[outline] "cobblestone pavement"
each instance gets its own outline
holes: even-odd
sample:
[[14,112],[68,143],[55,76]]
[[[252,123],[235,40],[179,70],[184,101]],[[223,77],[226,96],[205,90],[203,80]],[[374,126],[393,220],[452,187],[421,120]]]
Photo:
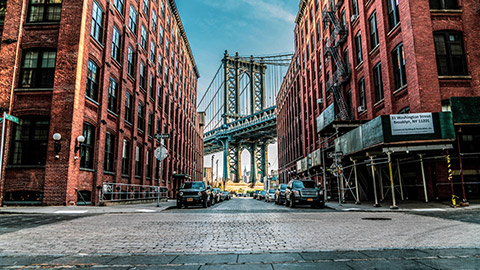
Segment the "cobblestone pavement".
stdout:
[[[478,269],[480,249],[480,224],[472,222],[464,222],[447,218],[403,213],[391,213],[338,212],[327,209],[313,209],[306,207],[292,209],[250,199],[233,199],[206,209],[202,208],[174,209],[155,213],[110,214],[98,215],[0,215],[0,260],[21,265],[22,260],[27,262],[41,263],[51,262],[61,268],[64,261],[81,264],[85,261],[105,263],[111,268],[127,269],[131,266],[120,262],[114,265],[116,258],[145,259],[135,264],[141,267],[150,267],[149,260],[167,267],[179,267],[187,269],[208,269],[209,265],[226,265],[242,267],[238,259],[248,255],[268,258],[260,264],[253,265],[255,260],[248,260],[251,269],[261,269],[268,264],[269,269],[289,269],[289,263],[294,261],[304,267],[298,269],[319,269],[317,264],[332,263],[332,267],[368,268],[368,263],[385,263],[387,254],[398,254],[393,256],[403,268],[422,269],[448,269],[448,264],[459,260],[470,267],[465,269]],[[409,252],[402,250],[394,252],[390,249],[406,249],[413,254],[408,259],[398,255]],[[351,258],[345,255],[338,257],[341,251],[346,254],[362,254]],[[217,262],[214,258],[228,258],[228,262]],[[447,262],[435,266],[436,262],[442,260]],[[302,257],[295,260],[289,257],[298,255]],[[362,257],[367,259],[362,267]],[[177,257],[185,261],[173,261]],[[291,255],[277,255],[285,252]]]

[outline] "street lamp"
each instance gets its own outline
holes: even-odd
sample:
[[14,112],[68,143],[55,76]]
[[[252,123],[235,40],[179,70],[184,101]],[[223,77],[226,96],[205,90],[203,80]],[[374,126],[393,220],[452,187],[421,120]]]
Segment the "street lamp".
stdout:
[[80,150],[83,145],[83,144],[85,141],[85,137],[82,135],[81,135],[77,137],[76,140],[75,148],[74,149],[75,155],[77,154],[78,150]]
[[214,159],[215,155],[212,155],[211,170],[211,181],[213,185],[214,180],[213,173],[213,169]]
[[61,138],[62,138],[60,133],[55,133],[53,134],[54,146],[54,150],[55,158],[58,159],[59,159],[59,154],[61,150],[61,146],[60,142]]

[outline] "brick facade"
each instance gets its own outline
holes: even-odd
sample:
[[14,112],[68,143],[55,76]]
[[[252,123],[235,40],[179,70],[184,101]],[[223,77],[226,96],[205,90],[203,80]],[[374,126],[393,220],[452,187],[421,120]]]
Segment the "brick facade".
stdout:
[[[165,141],[170,156],[162,163],[162,186],[168,187],[170,196],[174,196],[176,190],[184,179],[174,179],[173,174],[185,174],[201,180],[203,164],[203,130],[196,111],[196,90],[199,74],[186,36],[174,0],[139,1],[131,0],[116,1],[96,0],[62,0],[60,20],[54,21],[35,21],[32,16],[30,0],[8,0],[4,24],[0,26],[0,54],[2,58],[0,65],[0,108],[22,119],[41,115],[49,119],[48,137],[45,164],[12,164],[12,137],[15,126],[9,123],[5,148],[3,177],[0,183],[0,203],[9,199],[5,195],[24,191],[40,193],[43,197],[42,205],[69,205],[78,203],[78,191],[90,192],[92,205],[98,203],[98,188],[103,182],[148,185],[158,185],[157,168],[153,152],[161,143],[152,136],[156,133],[169,133],[171,137]],[[50,49],[56,52],[53,88],[21,87],[21,68],[26,51],[33,48]],[[80,166],[87,152],[85,145],[75,152],[78,136],[83,135],[85,122],[93,127],[92,152],[93,166]],[[88,72],[90,60],[98,66],[98,95],[94,98],[86,97],[86,91],[90,76]],[[114,136],[113,159],[113,171],[106,171],[104,167],[106,156],[106,132]],[[130,142],[129,174],[122,174],[123,140]],[[118,31],[120,38],[118,61],[113,55],[114,26]],[[125,119],[126,92],[131,93],[131,122]],[[56,157],[53,133],[61,133],[61,150]],[[94,14],[101,14],[99,37],[95,37],[92,24],[96,22]],[[128,73],[128,47],[133,49],[134,61],[132,74]],[[136,11],[136,33],[130,27],[130,11],[133,7]],[[135,175],[136,146],[140,148],[140,173]],[[144,65],[146,86],[140,87],[140,64]],[[119,85],[116,95],[108,95],[112,79]],[[138,104],[143,106],[143,123],[138,122]],[[146,47],[142,48],[142,25],[146,30]],[[151,60],[151,46],[155,46],[155,59]],[[149,114],[153,117],[149,126]],[[150,168],[145,167],[148,159]],[[153,16],[157,25],[155,30]],[[149,8],[143,8],[146,2]]]
[[[278,112],[279,160],[279,176],[283,180],[283,167],[287,170],[287,179],[297,176],[295,163],[321,147],[321,141],[326,142],[327,138],[319,136],[316,127],[316,119],[334,100],[333,94],[327,91],[326,83],[335,71],[335,63],[331,57],[325,58],[325,41],[332,36],[332,26],[325,26],[322,11],[336,5],[336,16],[340,22],[344,18],[347,31],[346,40],[338,49],[341,56],[348,49],[347,64],[351,73],[349,81],[342,86],[341,90],[348,104],[349,96],[352,104],[348,108],[352,120],[370,120],[378,116],[401,113],[440,112],[447,103],[450,97],[467,97],[480,96],[480,76],[478,47],[480,14],[478,10],[478,1],[472,0],[449,1],[458,4],[458,8],[450,9],[431,9],[427,0],[412,0],[398,1],[399,21],[394,27],[389,26],[388,0],[301,0],[294,30],[295,44],[295,56],[277,99]],[[456,31],[462,35],[468,74],[440,76],[437,67],[434,31]],[[403,44],[403,54],[406,70],[406,84],[399,88],[395,87],[395,82],[392,52],[399,44]],[[446,178],[446,170],[444,165],[430,161],[427,165],[427,177],[439,179]],[[381,62],[383,98],[377,101],[375,95],[373,67]],[[372,49],[369,23],[369,19],[375,12],[379,44]],[[449,189],[444,186],[435,187],[429,182],[429,196],[448,198]],[[363,78],[365,85],[365,108],[360,109],[359,82]],[[361,62],[356,61],[355,35],[361,35]],[[290,123],[301,122],[297,125],[301,130],[293,129]],[[287,138],[284,151],[282,147],[282,137]],[[354,10],[354,3],[358,4],[358,15]],[[320,176],[314,175],[315,179],[319,180]],[[419,170],[412,173],[419,175]],[[458,170],[458,160],[455,166]]]

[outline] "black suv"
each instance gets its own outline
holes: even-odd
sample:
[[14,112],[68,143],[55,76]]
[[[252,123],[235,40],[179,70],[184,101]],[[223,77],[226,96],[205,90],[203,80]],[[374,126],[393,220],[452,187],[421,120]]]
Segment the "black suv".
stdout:
[[193,181],[191,182],[185,182],[179,191],[177,198],[177,208],[181,208],[183,205],[187,208],[190,205],[194,205],[201,204],[205,208],[211,205],[211,190],[207,188],[204,182],[198,181]]
[[285,205],[294,208],[298,204],[308,204],[314,207],[319,207],[323,208],[325,204],[323,197],[323,190],[317,186],[315,182],[311,180],[291,180],[288,184],[285,193]]

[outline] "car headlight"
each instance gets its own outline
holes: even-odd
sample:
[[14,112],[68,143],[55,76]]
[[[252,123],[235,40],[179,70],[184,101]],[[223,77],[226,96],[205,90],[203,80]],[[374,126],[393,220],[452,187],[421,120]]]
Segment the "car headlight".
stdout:
[[300,192],[298,190],[294,190],[293,193],[296,195],[300,195]]
[[198,191],[198,195],[201,196],[202,194],[201,190],[199,193]]
[[183,192],[179,192],[179,195],[182,196],[183,196],[184,193]]

